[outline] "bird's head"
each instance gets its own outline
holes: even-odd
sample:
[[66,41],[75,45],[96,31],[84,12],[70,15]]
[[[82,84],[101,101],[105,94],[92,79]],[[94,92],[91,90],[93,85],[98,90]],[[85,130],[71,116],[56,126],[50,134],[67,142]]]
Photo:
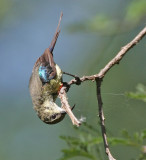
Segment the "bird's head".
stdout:
[[62,108],[60,108],[60,107],[55,104],[57,103],[51,102],[49,100],[49,104],[48,106],[48,102],[44,103],[44,106],[39,110],[38,115],[40,119],[44,122],[48,124],[55,124],[63,120],[66,114],[66,111]]

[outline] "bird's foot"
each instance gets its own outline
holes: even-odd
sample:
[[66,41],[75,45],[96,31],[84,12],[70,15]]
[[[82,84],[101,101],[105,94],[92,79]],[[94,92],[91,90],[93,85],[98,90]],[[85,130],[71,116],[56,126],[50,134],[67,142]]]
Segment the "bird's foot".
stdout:
[[62,73],[70,76],[71,76],[75,78],[76,82],[75,84],[80,85],[81,83],[81,81],[79,77],[75,75],[65,72]]

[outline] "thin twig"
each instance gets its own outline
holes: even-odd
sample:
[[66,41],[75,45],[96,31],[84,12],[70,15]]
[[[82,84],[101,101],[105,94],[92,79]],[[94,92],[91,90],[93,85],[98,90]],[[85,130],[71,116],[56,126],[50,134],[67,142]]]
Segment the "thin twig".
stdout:
[[101,84],[102,80],[107,72],[108,72],[109,69],[116,64],[120,63],[119,62],[127,52],[129,50],[139,42],[146,34],[146,26],[131,42],[126,45],[127,46],[122,47],[121,51],[102,69],[97,75],[97,78],[95,75],[94,78],[96,77],[96,81],[97,95],[98,102],[99,116],[101,125],[102,135],[104,143],[105,151],[108,156],[108,159],[111,160],[115,160],[112,155],[109,148],[107,139],[106,130],[104,122],[105,121],[103,109],[103,104],[101,96]]
[[[79,80],[80,82],[80,84],[85,81],[89,80],[94,81],[96,80],[97,94],[98,104],[99,110],[99,114],[101,125],[102,134],[105,148],[106,154],[107,152],[108,158],[110,160],[115,160],[112,155],[109,149],[106,133],[106,131],[104,121],[105,120],[103,110],[103,105],[101,97],[101,92],[100,88],[101,86],[101,82],[107,72],[116,64],[118,64],[125,54],[141,40],[146,34],[146,26],[132,41],[123,47],[121,49],[113,59],[102,69],[101,69],[99,73],[94,75],[88,76],[84,76],[81,78],[77,79],[73,79],[69,82],[68,82],[67,86],[71,86],[73,84],[77,84]],[[78,122],[80,121],[73,115],[67,100],[66,94],[66,90],[69,90],[69,87],[63,87],[60,92],[59,95],[60,96],[62,105],[69,115],[72,120],[72,123],[75,124],[75,121]],[[69,110],[71,111],[68,111]]]
[[[113,59],[102,69],[101,69],[99,73],[94,75],[88,76],[84,76],[81,78],[80,79],[81,82],[88,81],[86,80],[90,80],[94,81],[97,78],[103,78],[108,71],[110,69],[116,64],[118,64],[125,54],[140,41],[146,34],[146,26],[132,41],[123,47],[121,49]],[[77,80],[76,79],[73,79],[68,83],[69,85],[76,84]]]
[[62,87],[59,93],[59,97],[61,100],[62,106],[61,106],[64,110],[65,108],[65,110],[71,119],[73,124],[73,125],[80,126],[81,124],[81,123],[74,115],[68,102],[65,89],[64,88],[66,87]]
[[99,115],[101,126],[102,135],[104,143],[105,151],[108,156],[109,160],[117,160],[115,159],[114,159],[109,149],[109,147],[107,139],[106,130],[104,122],[105,121],[103,109],[103,104],[101,94],[101,86],[102,78],[97,78],[96,81],[97,98],[98,102]]

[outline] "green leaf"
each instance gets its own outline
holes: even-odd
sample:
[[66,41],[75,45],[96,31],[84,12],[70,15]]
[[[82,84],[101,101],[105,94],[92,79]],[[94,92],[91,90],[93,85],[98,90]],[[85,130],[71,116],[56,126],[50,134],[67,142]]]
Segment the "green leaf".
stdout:
[[92,160],[95,160],[96,159],[93,155],[88,153],[89,152],[85,152],[74,148],[69,150],[65,149],[61,151],[64,153],[64,154],[62,158],[59,160],[67,160],[74,157],[79,157],[79,156],[88,158]]
[[7,0],[0,0],[0,21],[4,19],[6,15],[10,14],[10,11],[13,5],[13,2],[10,0],[5,1]]
[[146,130],[144,130],[143,132],[142,130],[141,136],[143,140],[146,139]]
[[74,146],[79,146],[83,145],[83,143],[79,138],[68,136],[60,136],[60,138],[64,140],[69,144],[67,145]]
[[127,96],[131,98],[141,100],[145,102],[146,102],[146,86],[145,86],[142,84],[138,84],[136,88],[136,92],[129,92],[125,93],[126,95]]
[[140,22],[142,19],[146,18],[146,0],[134,0],[134,2],[133,0],[127,8],[126,17],[125,15],[125,20],[130,23],[136,24]]
[[117,32],[117,26],[119,22],[120,21],[111,18],[106,15],[102,14],[99,14],[87,20],[83,20],[79,22],[77,22],[74,24],[72,24],[68,26],[68,30],[70,33],[79,32],[100,32],[100,34],[108,35],[112,35],[113,33]]
[[121,130],[123,131],[121,132],[123,137],[129,139],[132,137],[129,135],[128,131],[124,129],[125,130]]
[[[64,136],[59,137],[64,140],[68,145],[68,148],[63,150],[62,149],[63,155],[63,157],[59,160],[67,160],[74,157],[82,157],[94,160],[98,158],[101,160],[103,159],[103,153],[101,149],[101,144],[103,144],[103,137],[101,136],[97,136],[95,133],[95,128],[87,124],[85,126],[79,130],[80,129],[75,130],[80,133],[78,137]],[[135,147],[139,150],[141,151],[141,149],[144,143],[144,139],[146,139],[146,130],[145,130],[141,132],[136,132],[131,135],[125,130],[122,131],[122,136],[120,137],[108,137],[108,141],[111,146],[120,145],[128,146],[131,147]],[[94,132],[90,132],[93,130],[94,130]],[[84,128],[84,131],[83,129]],[[86,132],[87,131],[89,132]]]

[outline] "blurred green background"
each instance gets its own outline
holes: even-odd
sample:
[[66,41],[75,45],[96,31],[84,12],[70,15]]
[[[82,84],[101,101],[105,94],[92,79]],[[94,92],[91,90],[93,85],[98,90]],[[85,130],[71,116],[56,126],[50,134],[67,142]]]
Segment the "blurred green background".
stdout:
[[[61,11],[64,15],[61,24],[61,32],[54,51],[54,58],[56,62],[64,71],[81,76],[94,74],[98,72],[120,49],[123,46],[133,39],[136,35],[146,24],[146,0],[112,0],[108,1],[104,0],[86,0],[82,1],[60,0],[24,0],[0,0],[0,66],[1,70],[0,83],[0,160],[38,160],[42,159],[53,160],[57,160],[62,155],[61,150],[67,145],[58,137],[61,135],[72,135],[76,134],[68,116],[60,123],[56,125],[47,125],[40,121],[33,109],[31,100],[29,95],[28,84],[33,66],[36,60],[44,51],[49,45],[56,29]],[[128,91],[135,91],[136,84],[141,83],[146,84],[146,37],[139,44],[129,51],[120,63],[120,65],[116,66],[110,70],[104,79],[102,86],[102,91],[107,130],[115,136],[120,134],[121,129],[125,129],[132,133],[136,131],[140,131],[146,128],[146,107],[144,102],[129,99],[123,94]],[[91,82],[86,82],[79,86],[72,86],[68,94],[70,105],[76,104],[74,112],[77,117],[85,116],[88,123],[94,126],[100,127],[98,123],[98,112],[96,96],[95,84]],[[128,160],[137,155],[139,151],[125,147],[113,147],[112,151],[116,158],[120,160],[124,159]],[[64,76],[64,81],[69,81],[70,77]]]

